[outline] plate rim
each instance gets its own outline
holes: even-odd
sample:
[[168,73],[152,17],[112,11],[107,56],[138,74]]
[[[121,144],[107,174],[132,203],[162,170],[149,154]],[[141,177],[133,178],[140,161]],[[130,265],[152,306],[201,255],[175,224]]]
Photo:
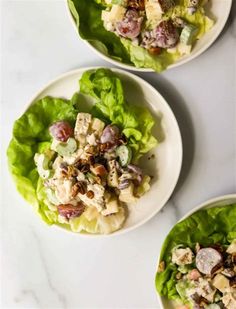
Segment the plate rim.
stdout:
[[[192,209],[188,211],[185,215],[181,217],[181,219],[176,222],[171,228],[171,229],[178,223],[184,220],[192,215],[197,211],[201,209],[210,208],[215,207],[214,204],[225,201],[233,199],[235,199],[235,203],[236,201],[236,193],[229,193],[231,194],[222,195],[211,198],[206,200],[207,201],[202,202],[196,206]],[[166,309],[164,306],[162,299],[163,297],[157,291],[155,286],[155,288],[155,289],[158,301],[161,308],[162,309]],[[159,252],[157,263],[157,265],[159,265],[160,259],[160,254]],[[163,244],[170,231],[169,231],[164,240],[162,243],[161,248]],[[217,206],[220,207],[225,207],[223,206]],[[156,272],[155,275],[156,277]],[[155,285],[155,281],[154,284]]]
[[[134,66],[136,65],[131,65],[123,63],[117,60],[113,59],[106,55],[101,52],[93,46],[90,42],[86,40],[81,38],[78,32],[78,30],[70,9],[69,10],[68,0],[64,0],[65,2],[67,12],[69,16],[69,18],[80,40],[83,42],[101,58],[109,63],[124,69],[133,71],[146,73],[149,72],[154,72],[158,73],[154,70],[149,68],[140,68]],[[234,0],[226,0],[228,4],[228,7],[224,17],[222,20],[222,24],[221,26],[211,38],[206,45],[202,48],[195,54],[194,55],[190,54],[190,56],[183,59],[176,63],[174,63],[168,66],[163,72],[180,66],[185,64],[198,57],[202,54],[214,43],[221,33],[222,32],[229,17],[233,1]]]
[[157,214],[166,204],[170,198],[178,182],[182,166],[183,158],[183,145],[181,133],[176,117],[169,104],[157,89],[142,78],[132,73],[119,68],[110,67],[102,66],[92,66],[90,67],[83,67],[68,71],[64,73],[59,75],[55,78],[46,83],[42,88],[33,95],[23,109],[23,113],[36,101],[45,90],[54,84],[72,75],[76,74],[80,74],[86,71],[101,68],[106,68],[118,73],[125,75],[135,81],[139,84],[144,84],[148,88],[155,92],[160,98],[165,107],[168,111],[168,113],[171,117],[173,122],[176,129],[177,142],[178,146],[178,154],[179,160],[176,164],[176,176],[171,188],[167,192],[166,196],[163,200],[160,208],[154,211],[148,216],[142,220],[138,223],[132,226],[125,229],[122,228],[110,234],[99,234],[79,233],[73,232],[54,224],[52,227],[68,232],[73,235],[84,237],[94,238],[103,237],[111,237],[116,236],[127,233],[145,224]]

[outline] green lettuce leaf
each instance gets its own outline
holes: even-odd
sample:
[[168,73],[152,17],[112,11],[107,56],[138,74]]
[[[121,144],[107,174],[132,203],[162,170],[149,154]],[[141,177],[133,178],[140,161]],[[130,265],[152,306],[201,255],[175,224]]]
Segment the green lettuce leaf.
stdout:
[[164,70],[170,65],[180,58],[180,55],[177,53],[169,53],[165,50],[163,50],[161,54],[157,56],[153,55],[150,54],[146,49],[131,43],[133,42],[127,39],[121,39],[121,41],[124,46],[130,55],[130,58],[132,62],[136,67],[141,68],[151,68],[157,72],[160,72]]
[[157,141],[151,131],[154,124],[154,119],[148,110],[142,107],[129,104],[125,101],[125,96],[121,80],[109,69],[100,69],[96,70],[92,70],[85,72],[80,80],[80,91],[84,94],[89,95],[95,98],[95,106],[92,110],[92,114],[100,118],[106,119],[119,127],[128,139],[129,146],[132,148],[134,161],[136,161],[144,154],[157,145]]
[[103,26],[103,22],[101,18],[101,13],[104,8],[103,1],[85,0],[68,0],[68,5],[76,24],[79,33],[82,39],[84,39],[88,41],[104,54],[108,55],[117,60],[123,61],[125,63],[130,63],[130,58],[126,50],[121,43],[119,38],[113,33],[106,30]]
[[156,288],[160,295],[165,296],[170,299],[181,299],[176,289],[176,281],[175,276],[178,271],[176,265],[171,263],[171,252],[174,247],[181,244],[186,247],[187,246],[194,250],[194,248],[197,242],[204,246],[207,246],[218,243],[225,245],[229,244],[236,235],[236,204],[227,206],[200,210],[186,219],[176,224],[170,232],[165,240],[164,244],[163,244],[160,256],[160,261],[164,261],[166,265],[165,271],[156,273]]

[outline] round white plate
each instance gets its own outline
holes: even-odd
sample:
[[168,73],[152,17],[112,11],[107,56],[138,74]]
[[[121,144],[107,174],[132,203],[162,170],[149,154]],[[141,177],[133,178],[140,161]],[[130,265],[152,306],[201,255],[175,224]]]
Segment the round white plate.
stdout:
[[[183,217],[179,222],[187,218],[197,211],[201,209],[208,208],[216,207],[220,207],[230,205],[236,203],[236,194],[229,194],[231,195],[226,195],[218,197],[208,200],[194,208]],[[176,309],[177,305],[173,302],[169,300],[164,297],[162,297],[158,294],[157,294],[161,309]],[[158,263],[159,265],[159,260]]]
[[[197,41],[190,55],[185,56],[180,59],[176,62],[168,67],[168,69],[180,66],[181,65],[190,61],[198,56],[208,49],[214,42],[217,38],[223,29],[228,18],[232,4],[232,0],[210,0],[210,3],[206,7],[206,11],[207,15],[215,20],[215,23],[212,29],[204,35],[201,39]],[[94,47],[92,43],[84,40],[85,43],[95,51],[100,57],[114,65],[119,66],[124,69],[143,72],[153,72],[153,70],[148,68],[138,68],[133,65],[125,64],[117,60],[115,60],[106,55]],[[69,9],[67,2],[67,0],[65,0],[67,9],[71,20],[77,32],[77,27]]]
[[[148,154],[144,156],[140,162],[141,165],[148,174],[154,177],[152,183],[150,191],[139,200],[136,204],[129,207],[129,214],[124,227],[111,235],[118,234],[129,231],[143,224],[153,217],[165,204],[171,195],[176,185],[180,173],[182,162],[182,141],[178,125],[174,115],[167,103],[155,88],[142,79],[130,73],[117,69],[112,69],[122,79],[125,90],[126,99],[131,104],[142,105],[147,107],[153,115],[156,121],[153,131],[154,136],[160,141],[159,145],[152,151]],[[92,68],[84,68],[69,72],[59,77],[47,85],[30,101],[29,105],[33,104],[33,102],[45,96],[63,97],[69,99],[79,88],[78,81],[84,72]],[[80,234],[90,236],[92,234]],[[152,158],[149,157],[153,154]]]

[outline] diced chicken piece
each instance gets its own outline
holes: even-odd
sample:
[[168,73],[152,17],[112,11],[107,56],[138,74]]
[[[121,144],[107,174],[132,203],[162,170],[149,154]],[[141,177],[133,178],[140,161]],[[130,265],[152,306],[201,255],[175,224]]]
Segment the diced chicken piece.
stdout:
[[236,254],[236,239],[234,240],[233,241],[227,249],[226,252],[230,254]]
[[163,13],[164,13],[158,0],[147,0],[145,3],[145,7],[146,15],[147,19],[153,26],[159,24],[157,23],[161,20]]
[[87,135],[89,128],[90,125],[92,120],[91,114],[87,113],[78,113],[75,126],[74,133],[75,138],[78,140],[82,137],[80,136]]
[[109,171],[107,181],[109,186],[112,187],[118,187],[119,184],[118,179],[118,175],[116,167],[116,160],[112,160],[108,162],[108,167]]
[[228,291],[223,295],[222,299],[221,299],[224,305],[227,309],[235,309],[236,307],[236,289],[234,288],[230,288],[229,291]]
[[197,286],[196,288],[195,286],[195,291],[198,295],[203,297],[209,301],[209,302],[213,302],[214,300],[214,296],[216,292],[216,290],[207,279],[199,278],[199,282]]
[[93,133],[88,135],[87,135],[86,139],[89,145],[96,146],[97,145],[96,138],[95,134]]
[[96,132],[94,133],[99,137],[100,137],[102,133],[105,126],[105,123],[99,119],[97,118],[93,118],[91,126],[91,129]]
[[79,143],[79,146],[82,147],[85,145],[86,145],[87,140],[86,142],[86,136],[82,134],[77,134],[76,139]]
[[102,177],[106,175],[107,173],[107,171],[105,167],[101,164],[96,164],[90,167],[91,172],[97,176],[101,176]]
[[93,198],[89,198],[86,194],[81,194],[79,193],[78,195],[81,201],[84,202],[85,205],[90,206],[96,207],[99,212],[100,212],[104,209],[105,205],[104,197],[105,189],[102,185],[96,184],[88,184],[87,189],[87,191],[92,191],[94,194]]
[[204,295],[206,296],[202,295],[208,302],[212,303],[214,300],[215,295],[216,291],[215,289],[214,291],[208,294],[206,294]]
[[223,293],[226,292],[227,288],[228,290],[230,286],[229,281],[226,277],[221,274],[217,274],[214,278],[212,283],[214,287],[218,289],[219,291]]
[[55,184],[55,193],[56,197],[59,201],[62,204],[66,204],[70,202],[72,198],[71,194],[72,192],[72,183],[70,180],[64,179],[62,180],[57,180]]
[[134,195],[134,187],[133,183],[129,183],[131,184],[126,188],[122,190],[120,190],[119,200],[125,203],[130,204],[134,203],[138,200],[137,199]]
[[175,248],[172,253],[172,263],[176,264],[180,266],[180,265],[184,265],[191,264],[193,260],[193,253],[190,248]]
[[104,10],[102,12],[101,18],[102,18],[104,26],[108,31],[112,31],[113,30],[116,23],[116,22],[120,21],[124,18],[126,10],[127,9],[122,6],[118,5],[113,5],[110,11]]
[[109,199],[109,200],[105,205],[106,209],[105,209],[101,211],[102,215],[106,216],[111,214],[116,213],[119,211],[119,203],[116,197],[114,195],[113,197]]

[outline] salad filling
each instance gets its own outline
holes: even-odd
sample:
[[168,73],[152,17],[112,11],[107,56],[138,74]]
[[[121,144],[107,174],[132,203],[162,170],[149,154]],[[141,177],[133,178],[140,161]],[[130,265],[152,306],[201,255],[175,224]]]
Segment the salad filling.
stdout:
[[[207,247],[203,247],[197,242],[193,251],[191,248],[180,245],[173,248],[171,257],[172,263],[176,266],[178,271],[175,276],[176,280],[176,289],[182,299],[184,299],[189,305],[184,308],[189,308],[200,309],[205,308],[220,309],[224,308],[231,309],[236,309],[236,239],[234,239],[228,247],[217,244]],[[164,266],[158,271],[160,272],[164,271]],[[163,261],[161,263],[163,266]]]
[[182,309],[232,309],[236,308],[236,204],[231,205],[200,210],[189,217],[180,222],[175,225],[167,237],[163,245],[160,257],[160,261],[156,277],[156,287],[158,292],[169,299],[174,300],[175,308]]
[[141,196],[149,190],[151,177],[145,175],[139,166],[132,164],[132,151],[128,144],[126,137],[122,134],[117,126],[113,125],[106,125],[104,122],[88,113],[78,113],[74,129],[68,122],[61,120],[54,123],[49,127],[49,131],[52,137],[52,142],[50,148],[41,153],[36,153],[34,157],[38,172],[43,181],[47,198],[51,208],[57,210],[59,215],[59,221],[65,223],[84,214],[88,219],[99,214],[101,216],[116,216],[116,214],[121,213],[120,222],[120,227],[125,220],[124,211],[122,208],[125,204],[135,203]]
[[[100,1],[96,0],[89,0],[87,6],[87,13],[84,0],[67,0],[72,14],[77,22],[78,28],[82,37],[89,40],[93,45],[104,53],[126,63],[129,56],[129,61],[138,67],[145,67],[152,68],[157,71],[162,71],[169,65],[175,62],[182,57],[190,54],[195,43],[213,26],[213,22],[206,14],[204,9],[209,0],[104,0]],[[94,23],[94,17],[102,19],[91,26],[89,20]],[[86,21],[84,18],[85,14],[89,17]],[[108,33],[113,33],[113,43],[112,38]]]

